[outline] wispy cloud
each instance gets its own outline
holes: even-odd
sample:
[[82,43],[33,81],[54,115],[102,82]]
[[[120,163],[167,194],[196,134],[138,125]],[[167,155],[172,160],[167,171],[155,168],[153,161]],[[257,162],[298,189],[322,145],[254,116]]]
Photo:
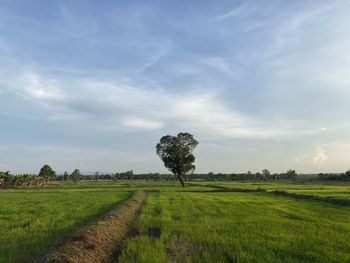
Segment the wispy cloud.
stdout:
[[328,159],[328,156],[326,151],[321,147],[320,146],[317,150],[317,151],[312,160],[313,160],[314,164],[321,165],[325,163]]
[[146,129],[158,129],[162,127],[163,126],[161,122],[152,120],[142,119],[144,118],[132,117],[125,117],[122,121],[122,125],[129,128]]
[[328,152],[321,146],[316,146],[315,149],[306,153],[300,153],[293,157],[293,162],[294,160],[295,164],[300,165],[310,164],[314,165],[318,167],[324,165],[327,160],[329,159],[328,154]]
[[220,15],[215,18],[217,20],[223,20],[231,17],[240,16],[245,16],[254,12],[256,9],[254,6],[250,5],[248,5],[240,4],[229,11]]
[[[46,107],[53,103],[47,117],[53,120],[65,120],[68,116],[76,117],[71,113],[76,112],[76,116],[92,116],[85,122],[98,122],[106,126],[118,128],[118,123],[123,127],[135,129],[159,129],[172,126],[176,129],[189,129],[201,134],[208,136],[212,135],[216,136],[250,138],[267,138],[273,136],[280,135],[282,131],[254,124],[254,119],[228,108],[215,98],[214,93],[201,90],[191,91],[186,94],[178,95],[164,90],[139,88],[124,84],[117,84],[96,81],[90,82],[84,80],[64,83],[70,88],[61,87],[58,80],[53,81],[42,77],[36,73],[26,73],[16,84],[15,94],[22,96],[44,101]],[[56,101],[65,101],[58,108]],[[75,90],[69,93],[68,89]]]
[[305,154],[299,153],[297,156],[293,157],[293,161],[298,164],[299,163],[303,162],[308,156]]
[[66,95],[64,93],[61,89],[57,87],[57,80],[43,80],[38,74],[32,73],[25,73],[20,77],[21,81],[17,82],[19,86],[15,87],[18,92],[22,95],[26,97],[41,100],[56,100],[60,101],[65,99]]

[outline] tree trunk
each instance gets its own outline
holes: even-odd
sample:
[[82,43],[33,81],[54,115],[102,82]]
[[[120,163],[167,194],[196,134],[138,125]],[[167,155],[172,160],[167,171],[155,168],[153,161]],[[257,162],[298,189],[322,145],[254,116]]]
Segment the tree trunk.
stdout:
[[183,180],[181,175],[178,175],[178,178],[183,188],[184,186],[185,188],[185,184]]

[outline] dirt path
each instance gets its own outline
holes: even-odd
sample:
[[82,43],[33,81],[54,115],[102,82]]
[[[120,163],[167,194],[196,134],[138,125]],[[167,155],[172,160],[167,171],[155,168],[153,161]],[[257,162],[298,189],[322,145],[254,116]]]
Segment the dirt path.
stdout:
[[133,229],[134,223],[146,198],[146,193],[142,192],[136,194],[121,207],[104,219],[100,220],[95,224],[84,230],[78,234],[73,236],[58,247],[42,260],[42,262],[51,263],[87,263],[110,262],[114,255],[116,255],[123,241],[129,236]]

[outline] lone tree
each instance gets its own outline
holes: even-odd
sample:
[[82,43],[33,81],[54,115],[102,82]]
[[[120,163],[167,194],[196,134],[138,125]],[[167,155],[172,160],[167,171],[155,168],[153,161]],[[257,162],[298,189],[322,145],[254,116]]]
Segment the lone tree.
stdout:
[[286,173],[286,175],[288,179],[292,179],[295,180],[297,175],[297,174],[295,170],[289,169]]
[[79,169],[75,169],[70,176],[71,180],[75,182],[75,183],[79,181],[81,176],[80,171]]
[[67,171],[65,171],[63,175],[63,180],[66,181],[69,179],[69,175]]
[[49,165],[45,164],[41,169],[39,173],[39,176],[43,178],[44,178],[44,179],[46,183],[55,177],[56,173],[55,172]]
[[180,133],[176,136],[172,136],[168,135],[162,137],[159,142],[156,146],[156,151],[157,153],[164,163],[165,167],[173,173],[178,179],[183,187],[186,187],[183,179],[189,172],[193,172],[195,169],[194,160],[195,162],[195,157],[192,153],[195,148],[198,144],[191,134],[187,133]]

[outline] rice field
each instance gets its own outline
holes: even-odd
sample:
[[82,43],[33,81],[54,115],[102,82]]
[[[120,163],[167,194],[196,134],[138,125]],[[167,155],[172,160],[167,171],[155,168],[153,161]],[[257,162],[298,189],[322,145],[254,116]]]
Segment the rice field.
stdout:
[[[76,184],[65,182],[54,182],[50,187],[41,189],[7,189],[0,192],[0,262],[32,262],[73,233],[99,220],[100,216],[110,213],[123,204],[136,192],[147,192],[147,197],[139,216],[135,218],[135,229],[132,236],[124,240],[115,262],[267,262],[350,262],[350,206],[343,206],[312,200],[298,200],[285,196],[278,196],[268,192],[276,190],[343,198],[348,198],[349,183],[301,182],[193,182],[185,188],[181,188],[177,182],[165,181],[158,182],[150,181],[83,181]],[[252,192],[246,193],[217,191],[216,185],[235,188],[239,187],[252,189],[263,188],[267,192]]]
[[150,195],[143,209],[138,224],[139,235],[132,238],[126,243],[119,262],[255,262],[263,263],[280,262],[350,262],[350,208],[346,208],[312,201],[297,201],[290,198],[273,196],[267,193],[235,193],[231,192],[219,193],[187,193],[161,192]]
[[350,182],[332,182],[310,181],[295,181],[297,182],[289,181],[281,181],[273,182],[275,181],[249,182],[239,182],[235,181],[231,182],[221,182],[216,181],[212,182],[195,182],[195,184],[204,185],[222,186],[225,187],[252,189],[264,189],[268,191],[273,191],[277,190],[300,194],[313,195],[321,197],[343,199],[350,200]]
[[78,189],[66,189],[12,190],[7,190],[0,193],[0,262],[6,263],[13,262],[22,262],[31,258],[47,250],[59,239],[94,221],[101,215],[107,211],[121,204],[124,200],[128,199],[131,193],[126,191],[122,192],[112,190],[96,188],[82,190]]

